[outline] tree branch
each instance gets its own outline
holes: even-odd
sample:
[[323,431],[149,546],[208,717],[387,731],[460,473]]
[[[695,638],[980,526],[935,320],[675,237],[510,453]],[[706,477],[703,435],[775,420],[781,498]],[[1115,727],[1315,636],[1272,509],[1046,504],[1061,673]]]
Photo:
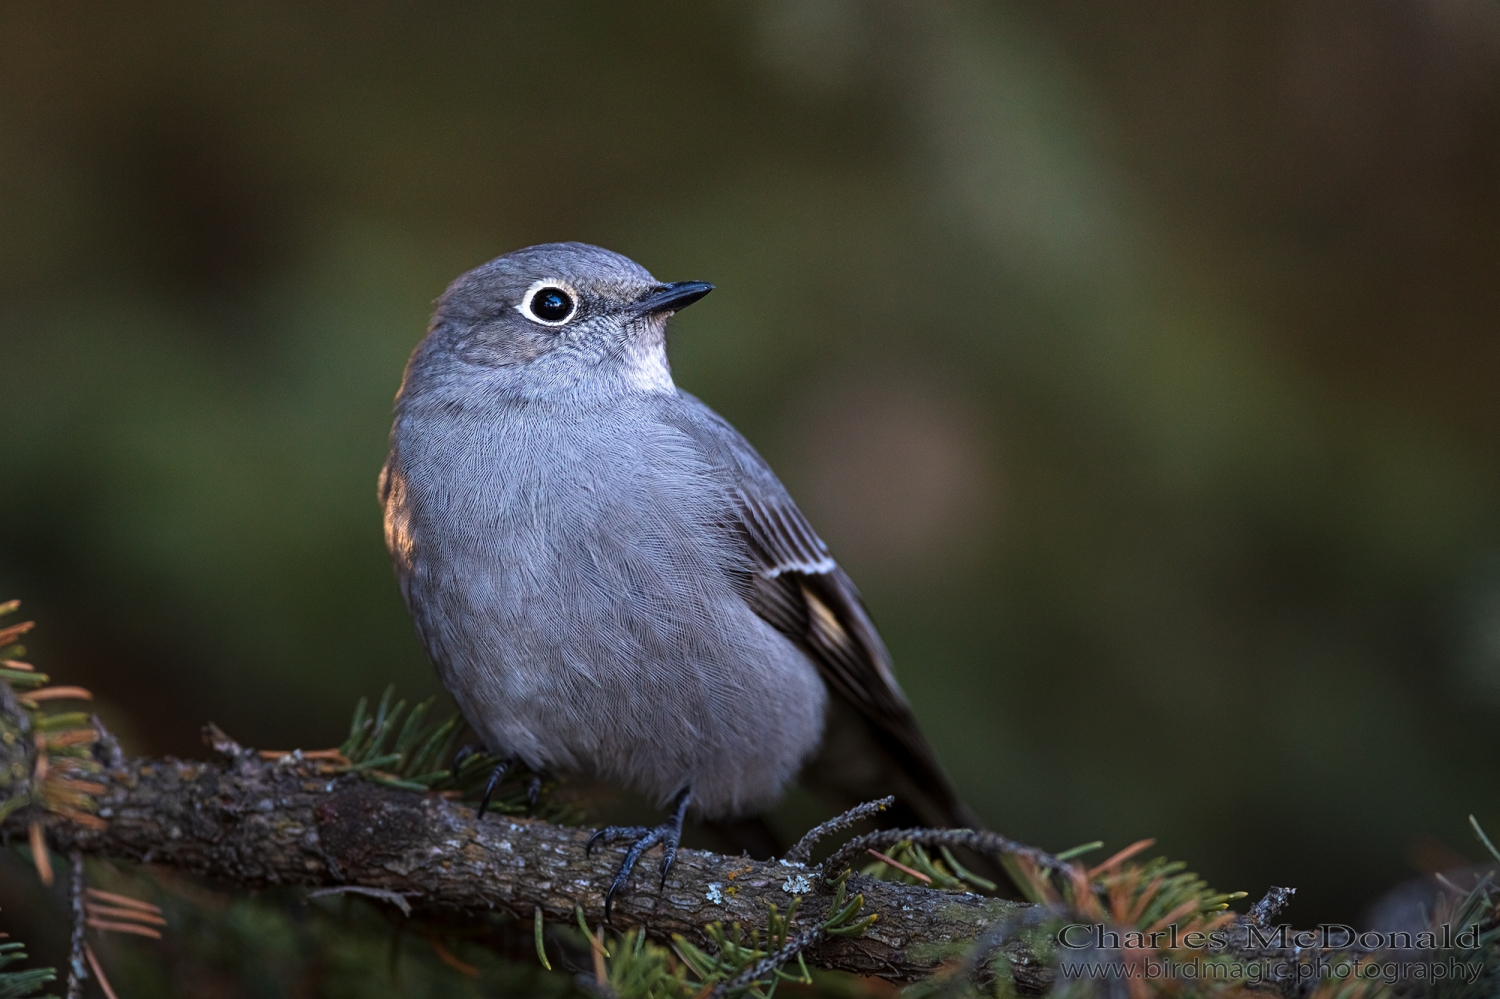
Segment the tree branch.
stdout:
[[[76,688],[44,688],[17,695],[0,674],[0,831],[72,855],[75,882],[81,855],[95,854],[166,866],[246,888],[299,884],[318,894],[353,892],[391,903],[407,914],[460,920],[498,911],[529,923],[539,911],[553,923],[602,922],[604,893],[621,859],[618,849],[584,853],[591,830],[493,813],[484,821],[449,792],[425,793],[372,783],[357,771],[394,757],[380,754],[384,735],[369,735],[365,762],[354,765],[337,751],[263,758],[210,725],[203,732],[215,758],[212,762],[125,758],[100,724],[81,713],[29,717],[24,706]],[[871,832],[845,843],[819,868],[788,861],[765,862],[682,849],[664,885],[643,869],[613,906],[616,930],[640,926],[651,939],[670,944],[675,934],[712,951],[711,923],[770,926],[771,905],[784,914],[800,896],[795,918],[776,931],[786,946],[739,976],[757,978],[771,966],[798,954],[815,966],[906,982],[943,974],[983,977],[992,957],[1005,959],[1016,992],[1040,995],[1054,979],[1051,957],[1028,949],[1036,927],[1057,920],[1134,924],[1105,883],[1094,883],[1084,868],[989,831],[913,829]],[[1048,904],[1038,906],[851,875],[840,892],[863,896],[859,913],[841,909],[835,925],[829,884],[865,853],[900,842],[1005,856]],[[1335,958],[1378,953],[1354,944],[1325,950],[1260,933],[1290,897],[1291,889],[1274,889],[1244,917],[1214,916],[1227,932],[1226,953],[1264,969],[1262,984],[1295,996]],[[1065,964],[1128,965],[1158,946],[1126,943],[1123,949],[1079,951],[1072,943]],[[1167,920],[1218,911],[1230,896],[1198,894],[1176,902]],[[809,832],[793,854],[805,859],[817,838],[848,827],[846,815]],[[1145,840],[1103,862],[1095,875],[1149,844]],[[45,880],[48,850],[35,858]],[[385,728],[396,718],[381,702]],[[33,687],[47,678],[21,673]],[[884,803],[871,803],[855,813],[871,813]]]
[[[319,760],[264,760],[210,726],[205,733],[219,760],[120,759],[95,778],[105,789],[95,796],[105,828],[93,829],[48,815],[46,836],[54,848],[168,866],[246,887],[301,885],[316,888],[355,886],[372,896],[404,899],[415,913],[454,914],[501,911],[529,921],[539,906],[549,921],[572,922],[578,905],[591,925],[603,919],[603,894],[621,858],[617,849],[583,852],[590,831],[493,813],[479,823],[472,808],[440,796],[380,787]],[[799,933],[826,917],[816,889],[821,870],[684,849],[660,892],[653,871],[639,873],[614,905],[615,927],[643,926],[652,938],[666,942],[675,933],[706,946],[705,926],[714,921],[763,926],[771,902],[784,912],[796,893],[807,896],[793,929]],[[972,894],[938,891],[853,875],[848,891],[865,895],[864,913],[880,917],[861,936],[821,938],[804,956],[816,966],[909,981],[925,977],[993,926],[1011,922],[1026,905]],[[1040,993],[1052,978],[1049,969],[1018,947],[1006,951],[1019,990]],[[6,833],[23,835],[35,811],[23,808],[5,822]]]

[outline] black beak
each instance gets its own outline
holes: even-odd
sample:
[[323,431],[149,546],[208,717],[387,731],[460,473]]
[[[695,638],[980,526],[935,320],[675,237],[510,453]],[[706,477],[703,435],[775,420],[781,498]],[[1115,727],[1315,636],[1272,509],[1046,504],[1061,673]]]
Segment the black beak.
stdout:
[[705,296],[714,289],[714,285],[703,282],[686,281],[666,284],[657,288],[635,303],[632,309],[637,315],[652,315],[664,313],[674,313],[687,307]]

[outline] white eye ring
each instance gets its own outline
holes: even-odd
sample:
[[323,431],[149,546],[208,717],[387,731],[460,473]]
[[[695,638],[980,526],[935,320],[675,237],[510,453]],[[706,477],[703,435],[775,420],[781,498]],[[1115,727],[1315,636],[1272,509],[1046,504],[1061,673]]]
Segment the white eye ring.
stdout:
[[[564,325],[577,315],[578,307],[578,295],[571,285],[558,279],[543,279],[532,283],[523,295],[520,302],[516,307],[519,312],[528,319],[542,325],[554,327]],[[568,300],[568,310],[559,317],[544,318],[536,312],[534,307],[537,296],[545,290],[554,290],[562,293]]]

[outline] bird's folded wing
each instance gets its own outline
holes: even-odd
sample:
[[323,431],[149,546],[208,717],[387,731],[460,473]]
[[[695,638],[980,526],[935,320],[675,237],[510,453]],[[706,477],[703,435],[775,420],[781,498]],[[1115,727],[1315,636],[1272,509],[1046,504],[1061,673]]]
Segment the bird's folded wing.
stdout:
[[742,484],[736,495],[741,529],[757,569],[752,592],[754,609],[782,631],[816,651],[820,667],[840,693],[868,713],[896,723],[911,711],[892,674],[886,649],[869,620],[857,592],[795,505],[751,493]]
[[958,813],[957,800],[892,673],[889,656],[851,580],[835,562],[792,501],[755,494],[742,488],[738,493],[741,527],[758,569],[751,585],[750,604],[760,615],[807,650],[832,690],[865,717],[882,747],[939,809],[941,814],[926,819],[952,825]]
[[729,526],[743,539],[751,568],[747,598],[755,612],[807,651],[834,694],[854,708],[866,720],[873,736],[921,800],[912,804],[924,824],[973,825],[972,817],[956,797],[894,677],[888,653],[854,585],[835,561],[764,459],[729,423],[690,394],[682,392],[665,404],[662,419],[693,438],[716,473],[724,476],[730,497]]

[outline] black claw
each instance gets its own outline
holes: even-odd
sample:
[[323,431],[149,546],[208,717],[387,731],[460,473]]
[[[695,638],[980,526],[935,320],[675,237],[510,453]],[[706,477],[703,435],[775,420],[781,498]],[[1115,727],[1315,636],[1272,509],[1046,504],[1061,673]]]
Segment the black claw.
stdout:
[[660,868],[659,891],[664,889],[666,878],[674,860],[678,844],[675,838],[667,838],[663,844],[663,858]]
[[487,810],[494,790],[511,765],[515,762],[514,758],[507,758],[498,763],[492,771],[479,804],[477,812],[477,819],[482,819]]
[[463,764],[466,760],[482,751],[482,747],[476,744],[471,743],[463,745],[455,754],[450,771],[453,780],[457,780]]
[[660,888],[664,888],[666,876],[675,858],[690,797],[689,790],[683,790],[676,798],[671,819],[655,828],[639,827],[608,827],[594,832],[586,845],[586,856],[597,842],[628,838],[634,840],[627,852],[605,896],[605,923],[611,920],[613,897],[626,884],[637,862],[646,850],[659,843],[663,846]]
[[666,877],[673,863],[679,845],[686,812],[689,802],[689,794],[684,790],[677,803],[672,820],[663,827],[663,858],[660,868],[660,879],[659,890],[664,889]]
[[536,809],[542,786],[542,776],[533,774],[528,780],[527,785],[527,798],[529,808],[533,811]]

